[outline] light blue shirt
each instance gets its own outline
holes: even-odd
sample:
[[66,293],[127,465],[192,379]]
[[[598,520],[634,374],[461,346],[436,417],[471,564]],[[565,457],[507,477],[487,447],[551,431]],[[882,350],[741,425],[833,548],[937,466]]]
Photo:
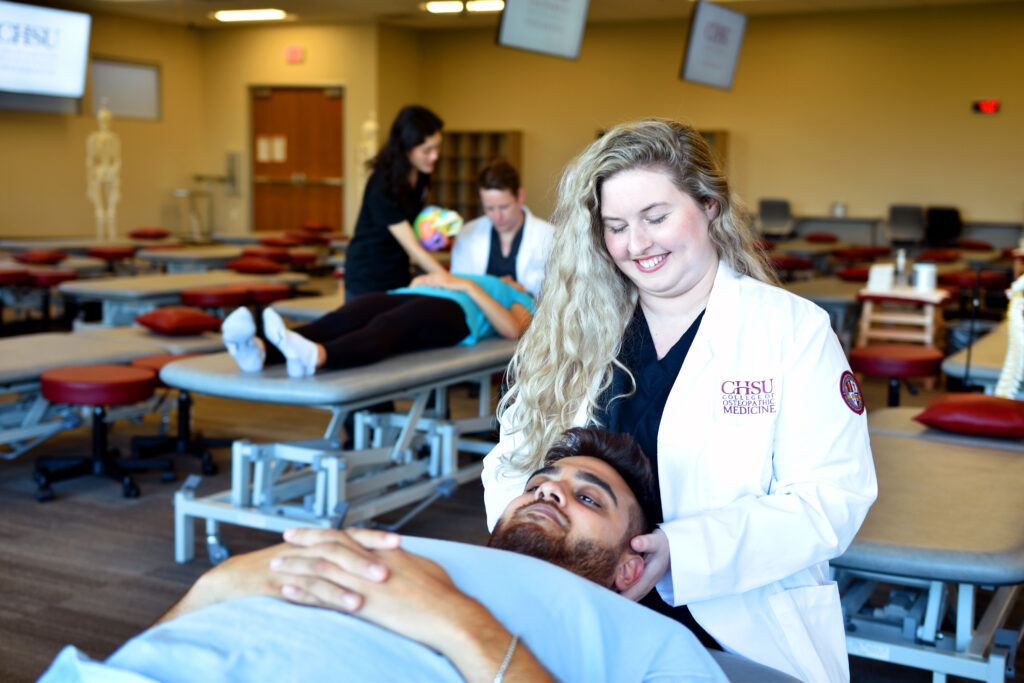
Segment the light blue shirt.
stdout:
[[[431,287],[404,287],[388,291],[392,294],[412,294],[449,299],[458,303],[464,312],[467,326],[470,331],[469,335],[461,340],[457,345],[471,345],[482,339],[499,335],[482,311],[466,293]],[[518,303],[524,306],[532,315],[535,311],[536,305],[533,299],[528,293],[522,292],[499,278],[489,275],[456,274],[457,276],[474,282],[505,309],[510,311],[513,304]]]

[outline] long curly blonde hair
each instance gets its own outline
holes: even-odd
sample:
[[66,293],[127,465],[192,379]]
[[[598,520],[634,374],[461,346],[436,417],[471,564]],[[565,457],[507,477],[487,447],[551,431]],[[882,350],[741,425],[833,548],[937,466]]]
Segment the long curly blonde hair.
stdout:
[[599,400],[610,384],[624,332],[637,305],[637,287],[619,271],[605,248],[600,203],[602,183],[621,171],[641,168],[664,170],[678,189],[703,206],[714,200],[720,208],[709,225],[709,235],[721,259],[738,273],[773,283],[777,280],[756,246],[743,205],[731,195],[726,180],[704,138],[693,128],[670,120],[652,119],[618,125],[607,132],[572,161],[562,175],[554,219],[555,235],[536,312],[509,365],[510,387],[497,406],[506,433],[523,433],[519,447],[505,456],[509,465],[528,472],[542,465],[543,454],[573,422],[573,418],[585,403],[588,424],[598,424]]

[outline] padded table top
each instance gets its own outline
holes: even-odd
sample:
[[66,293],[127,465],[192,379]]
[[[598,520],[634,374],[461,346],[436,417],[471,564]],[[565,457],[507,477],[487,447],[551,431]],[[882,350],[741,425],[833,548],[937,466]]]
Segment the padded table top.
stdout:
[[821,306],[828,304],[845,304],[850,306],[859,305],[857,294],[862,287],[864,283],[843,281],[836,277],[816,277],[806,280],[799,280],[782,285],[787,291],[807,299]]
[[187,247],[173,250],[143,249],[137,252],[136,257],[155,262],[167,262],[171,263],[188,262],[221,261],[228,261],[242,256],[242,250],[239,246],[225,245],[212,245],[206,246]]
[[0,338],[0,385],[37,380],[44,371],[55,367],[126,363],[136,358],[152,355],[156,352],[152,344],[138,341],[110,339],[96,339],[69,333],[40,333]]
[[1014,450],[984,448],[872,433],[871,442],[879,483],[879,495],[849,550],[831,562],[838,566],[934,580],[993,585],[1024,584],[1024,495],[1020,486],[1024,478],[1024,454]]
[[204,272],[106,278],[62,283],[59,287],[60,293],[84,299],[123,300],[141,300],[179,294],[186,289],[210,287],[257,282],[281,282],[291,285],[301,285],[308,281],[308,276],[300,273],[288,272],[271,275],[252,275],[216,270]]
[[153,354],[163,353],[176,355],[198,353],[210,353],[224,350],[223,340],[219,333],[210,332],[198,335],[178,336],[159,335],[142,326],[134,325],[121,327],[96,327],[80,329],[74,332],[74,336],[102,340],[146,344],[150,346]]
[[282,237],[286,236],[286,231],[259,231],[261,232],[241,233],[228,233],[216,232],[211,235],[210,239],[215,242],[224,244],[241,245],[255,245],[260,244],[260,239],[271,237]]
[[[971,347],[970,381],[993,387],[998,380],[1006,356],[1008,327],[1007,323],[1003,321],[997,325],[988,333],[978,338]],[[966,367],[967,349],[965,348],[949,356],[943,361],[942,369],[945,374],[958,378],[963,378]]]
[[318,297],[303,297],[275,302],[270,306],[284,317],[294,321],[307,322],[317,319],[327,313],[335,310],[344,304],[344,294],[335,294]]
[[227,353],[214,354],[177,361],[164,367],[160,374],[161,380],[168,385],[207,395],[261,402],[313,406],[338,406],[414,389],[472,373],[502,370],[511,358],[516,342],[512,340],[491,338],[470,346],[448,347],[400,355],[377,363],[356,368],[318,373],[310,378],[290,379],[283,364],[266,368],[260,373],[243,373]]
[[868,411],[868,421],[869,431],[874,434],[908,437],[975,447],[1003,449],[1021,451],[1024,458],[1024,439],[1014,439],[961,434],[932,428],[912,419],[923,410],[918,407],[890,407]]

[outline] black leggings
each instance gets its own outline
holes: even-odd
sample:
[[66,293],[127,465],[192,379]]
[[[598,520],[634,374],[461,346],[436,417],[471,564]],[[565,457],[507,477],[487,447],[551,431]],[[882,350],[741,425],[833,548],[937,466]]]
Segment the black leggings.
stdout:
[[[462,307],[453,300],[439,297],[410,294],[390,294],[379,292],[362,295],[347,302],[339,308],[306,325],[293,329],[296,333],[323,346],[326,352],[325,369],[337,369],[367,365],[404,352],[455,345],[470,333]],[[266,343],[266,364],[282,363],[285,359],[273,344]]]

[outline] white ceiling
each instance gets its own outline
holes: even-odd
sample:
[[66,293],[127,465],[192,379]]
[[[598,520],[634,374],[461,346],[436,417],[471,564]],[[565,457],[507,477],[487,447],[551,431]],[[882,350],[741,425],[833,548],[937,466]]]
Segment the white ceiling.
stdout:
[[[155,21],[203,27],[232,25],[214,22],[209,16],[214,10],[276,7],[295,15],[295,21],[303,23],[318,23],[372,21],[417,28],[436,28],[497,26],[497,15],[430,15],[420,10],[421,0],[21,0],[75,9],[125,15]],[[1020,1],[1016,0],[715,0],[721,4],[751,16],[770,14],[845,11],[882,8],[891,8]],[[590,0],[588,20],[594,22],[607,22],[688,18],[692,10],[693,0]]]

